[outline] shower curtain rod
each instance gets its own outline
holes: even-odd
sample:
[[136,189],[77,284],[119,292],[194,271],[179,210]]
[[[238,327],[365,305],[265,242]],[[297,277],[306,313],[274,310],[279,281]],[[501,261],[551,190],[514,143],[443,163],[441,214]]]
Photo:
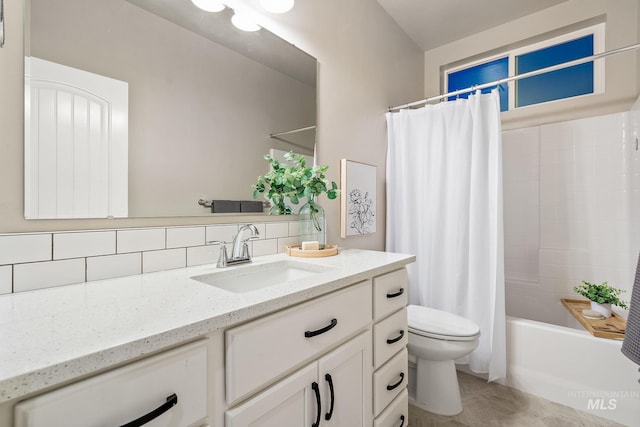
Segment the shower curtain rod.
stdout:
[[616,49],[571,61],[566,62],[541,69],[509,77],[459,90],[454,91],[440,95],[413,102],[394,107],[389,107],[388,111],[393,112],[434,101],[437,101],[448,97],[486,88],[513,81],[538,75],[557,70],[597,60],[609,56],[622,53],[640,48],[640,43]]

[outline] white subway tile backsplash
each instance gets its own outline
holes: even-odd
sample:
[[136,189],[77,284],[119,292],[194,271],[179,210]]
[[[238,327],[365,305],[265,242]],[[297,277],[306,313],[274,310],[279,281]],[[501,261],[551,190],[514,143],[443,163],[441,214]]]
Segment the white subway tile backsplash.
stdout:
[[142,253],[129,253],[116,255],[93,257],[87,258],[87,281],[98,280],[120,277],[142,273]]
[[[191,266],[207,264],[212,264],[217,262],[219,256],[220,246],[218,245],[208,245],[206,246],[191,247],[187,248],[187,266]],[[227,245],[227,250],[230,255],[231,245]]]
[[252,254],[254,256],[258,256],[269,255],[278,253],[278,239],[267,239],[263,240],[257,240],[252,242],[253,247]]
[[[209,240],[222,240],[231,242],[236,235],[240,224],[210,225],[112,230],[94,230],[74,232],[34,233],[0,235],[0,294],[22,291],[117,277],[204,264],[215,264],[219,256],[219,246],[203,244]],[[284,250],[284,244],[296,244],[298,239],[287,237],[292,231],[296,232],[297,221],[269,222],[268,232],[266,223],[255,224],[260,233],[260,240],[250,242],[254,256],[276,253],[279,249]],[[229,255],[231,252],[231,243],[226,245]],[[267,233],[273,238],[265,240]]]
[[186,267],[186,248],[181,248],[177,249],[171,249],[143,252],[143,273],[147,273],[152,272]]
[[283,223],[266,223],[265,239],[272,239],[284,237],[289,237],[289,224],[285,222]]
[[297,221],[291,221],[287,223],[289,228],[288,235],[291,236],[297,236],[300,234],[299,227],[299,222]]
[[286,246],[290,246],[295,245],[300,243],[300,238],[298,237],[289,237],[287,238],[281,238],[277,239],[278,241],[278,253],[281,253],[286,251]]
[[9,264],[52,260],[52,234],[17,234],[15,235],[0,235],[0,265],[5,264]]
[[14,264],[14,273],[13,286],[14,292],[18,292],[76,283],[80,283],[85,281],[85,258],[78,258],[56,261],[27,263],[27,264]]
[[163,249],[165,248],[165,228],[151,228],[147,229],[119,230],[117,232],[117,253],[137,252],[144,251]]
[[115,254],[116,248],[116,231],[101,231],[99,232],[83,232],[55,233],[53,236],[53,256],[54,260],[71,258]]
[[6,265],[4,266],[0,266],[0,294],[7,294],[12,292],[12,265]]
[[234,238],[238,231],[238,225],[218,225],[214,226],[206,226],[206,242],[217,241],[232,242]]
[[166,247],[169,248],[188,247],[195,246],[201,246],[205,244],[205,227],[180,227],[176,228],[167,228],[167,240]]

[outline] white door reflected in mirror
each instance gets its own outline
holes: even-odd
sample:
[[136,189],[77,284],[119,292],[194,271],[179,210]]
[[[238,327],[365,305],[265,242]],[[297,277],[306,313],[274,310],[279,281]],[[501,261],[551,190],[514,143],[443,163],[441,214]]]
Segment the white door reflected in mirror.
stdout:
[[128,83],[33,57],[26,57],[25,62],[25,219],[32,219],[128,217]]

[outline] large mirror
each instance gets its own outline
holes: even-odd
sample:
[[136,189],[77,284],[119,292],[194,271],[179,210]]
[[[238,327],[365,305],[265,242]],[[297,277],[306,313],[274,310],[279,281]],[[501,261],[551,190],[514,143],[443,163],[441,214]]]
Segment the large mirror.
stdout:
[[[119,216],[142,217],[211,215],[211,210],[198,204],[198,200],[252,200],[251,186],[268,168],[262,156],[272,149],[312,154],[314,149],[316,114],[316,60],[268,31],[242,32],[230,24],[231,10],[211,14],[199,9],[187,0],[27,0],[25,63],[25,185],[25,217],[31,218],[90,217]],[[36,71],[49,66],[86,73],[122,89],[125,96],[125,113],[102,114],[100,103],[108,110],[114,104],[108,98],[118,91],[110,87],[97,94],[82,98],[83,90],[71,84],[71,94],[35,87]],[[125,206],[115,213],[86,207],[79,194],[99,186],[91,180],[98,172],[112,180],[99,190],[107,194],[107,202]],[[105,148],[99,145],[106,137],[122,136],[126,140]],[[126,198],[121,203],[113,193],[118,186],[126,188]],[[97,152],[103,152],[109,160],[96,160]],[[56,207],[66,199],[67,210]]]

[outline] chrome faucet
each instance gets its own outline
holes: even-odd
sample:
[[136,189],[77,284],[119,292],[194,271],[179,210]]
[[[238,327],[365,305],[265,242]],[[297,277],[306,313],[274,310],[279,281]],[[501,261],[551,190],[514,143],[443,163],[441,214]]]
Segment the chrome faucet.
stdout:
[[[250,240],[255,240],[259,238],[259,232],[255,225],[251,224],[241,226],[234,238],[231,256],[229,259],[226,248],[227,242],[221,241],[211,241],[206,244],[218,244],[221,246],[219,256],[217,263],[217,268],[223,268],[229,265],[233,265],[245,263],[249,263],[252,261],[247,242]],[[242,233],[248,230],[251,231],[251,235],[245,239],[242,238]]]
[[[242,262],[251,262],[251,258],[249,252],[247,241],[251,240],[255,240],[259,238],[259,232],[255,225],[251,224],[247,224],[240,227],[234,239],[233,243],[233,247],[231,257],[227,262],[233,262],[237,261]],[[242,237],[243,232],[247,230],[251,230],[251,234],[248,238],[243,240]]]

